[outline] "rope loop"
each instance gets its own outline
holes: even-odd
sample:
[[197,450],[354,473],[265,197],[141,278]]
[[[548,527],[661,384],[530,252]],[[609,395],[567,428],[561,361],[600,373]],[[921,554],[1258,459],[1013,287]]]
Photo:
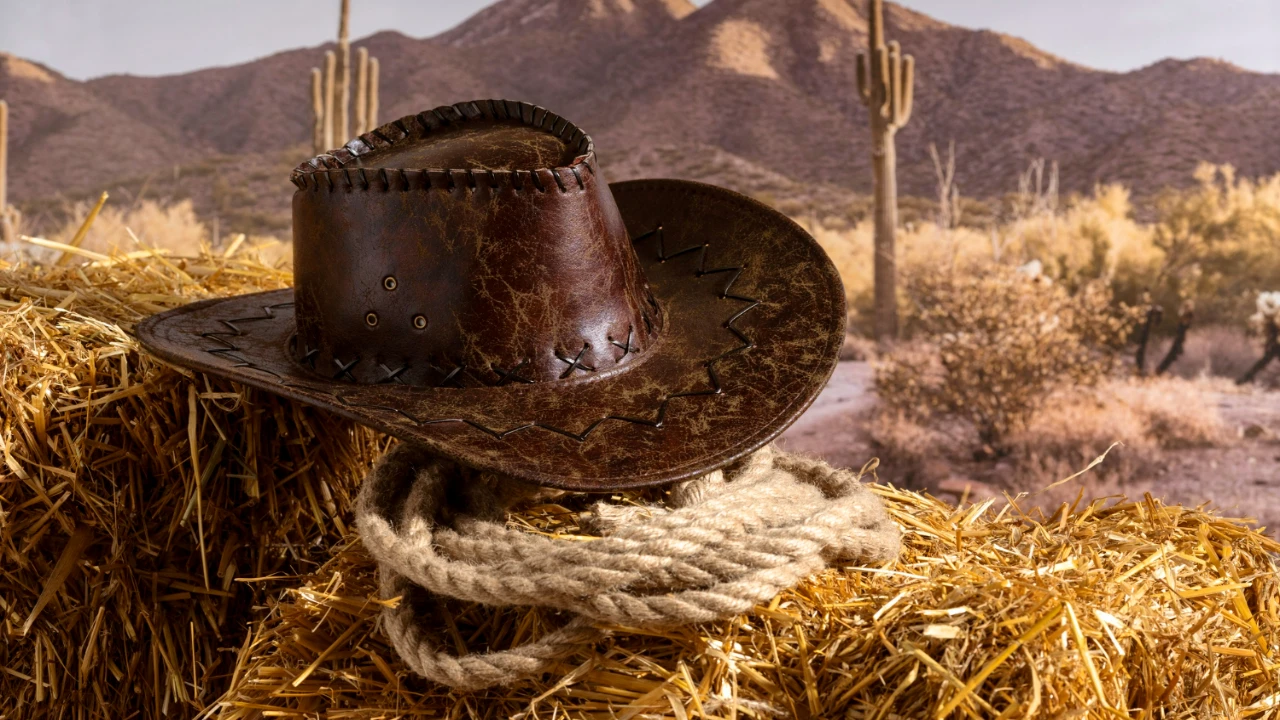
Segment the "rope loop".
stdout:
[[538,639],[507,650],[455,656],[434,645],[419,618],[420,602],[404,602],[384,612],[384,627],[398,653],[412,670],[435,682],[462,689],[480,689],[543,673],[552,664],[605,637],[607,626],[658,628],[718,620],[745,613],[835,561],[886,562],[898,554],[901,533],[878,500],[852,472],[766,447],[725,470],[674,485],[661,505],[595,504],[583,524],[601,536],[588,542],[559,540],[506,526],[509,508],[549,491],[490,474],[469,471],[409,444],[400,444],[379,460],[363,484],[357,506],[357,524],[366,547],[377,562],[383,596],[440,596],[495,606],[539,606],[570,613],[570,622]]

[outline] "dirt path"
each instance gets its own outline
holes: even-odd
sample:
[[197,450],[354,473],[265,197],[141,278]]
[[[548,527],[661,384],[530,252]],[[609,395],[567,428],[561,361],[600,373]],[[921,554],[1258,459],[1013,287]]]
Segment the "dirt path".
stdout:
[[[1194,506],[1208,501],[1226,515],[1255,517],[1273,532],[1280,526],[1280,392],[1231,393],[1207,392],[1207,396],[1218,408],[1225,426],[1242,437],[1225,447],[1167,451],[1154,479],[1126,483],[1123,488],[1105,488],[1105,493],[1120,492],[1136,498],[1147,492],[1168,502]],[[870,365],[864,362],[842,362],[813,406],[782,437],[778,443],[788,450],[814,454],[840,466],[859,467],[876,454],[865,427],[876,404]],[[928,489],[938,495],[959,495],[965,483],[949,480]],[[999,490],[976,483],[970,488],[977,496]],[[881,478],[894,482],[893,467],[881,467]]]
[[840,362],[826,387],[811,407],[782,436],[778,444],[787,450],[820,456],[832,464],[844,467],[860,467],[875,455],[866,428],[866,422],[875,406],[876,398],[872,386],[873,373],[868,362]]

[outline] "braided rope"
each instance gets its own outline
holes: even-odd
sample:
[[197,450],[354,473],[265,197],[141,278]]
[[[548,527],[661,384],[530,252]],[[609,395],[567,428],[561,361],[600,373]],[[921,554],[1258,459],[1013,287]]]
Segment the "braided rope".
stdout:
[[897,555],[900,535],[878,499],[849,472],[765,447],[732,468],[674,486],[664,506],[596,504],[584,522],[602,537],[586,542],[558,540],[506,527],[506,509],[543,491],[489,474],[471,472],[403,443],[378,462],[362,486],[356,517],[366,547],[378,563],[383,596],[447,597],[496,606],[541,606],[571,612],[573,620],[539,639],[505,651],[453,656],[434,645],[418,620],[421,602],[404,602],[384,613],[384,626],[397,651],[413,671],[439,683],[468,690],[487,687],[534,675],[604,636],[601,625],[650,628],[711,621],[744,613],[837,560],[885,561]]

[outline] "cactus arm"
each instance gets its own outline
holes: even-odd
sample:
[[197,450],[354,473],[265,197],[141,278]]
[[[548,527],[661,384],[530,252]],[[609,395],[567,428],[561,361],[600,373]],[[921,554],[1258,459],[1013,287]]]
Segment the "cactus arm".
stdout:
[[324,126],[325,112],[323,86],[323,72],[318,68],[313,68],[311,72],[311,90],[313,125],[313,135],[312,139],[313,153],[317,155],[325,151],[325,141]]
[[914,89],[914,57],[908,54],[904,59],[901,87],[901,102],[899,111],[893,123],[898,126],[905,125],[910,118],[913,109]]
[[[341,0],[337,48],[326,52],[323,69],[313,68],[311,72],[311,95],[314,124],[312,142],[315,153],[320,154],[343,144],[351,137],[367,134],[378,126],[379,93],[379,60],[370,56],[368,48],[357,48],[353,88],[353,71],[349,33],[350,0]],[[354,118],[351,112],[353,89],[355,105]]]
[[369,55],[367,48],[361,47],[357,49],[355,107],[355,136],[364,135],[369,129],[367,115]]
[[902,56],[900,44],[896,41],[891,41],[888,45],[889,51],[888,56],[889,60],[888,71],[889,81],[886,85],[886,91],[888,103],[886,118],[892,126],[900,111],[902,100]]
[[870,106],[872,99],[869,84],[869,70],[867,66],[866,54],[858,53],[856,59],[856,67],[855,71],[859,95],[864,105]]
[[889,51],[887,47],[882,45],[874,49],[875,54],[872,69],[876,76],[876,91],[872,94],[877,102],[876,111],[883,117],[888,117],[891,84]]
[[326,51],[325,56],[325,88],[324,138],[323,149],[319,152],[324,152],[336,146],[336,129],[334,121],[336,114],[336,54],[332,51]]

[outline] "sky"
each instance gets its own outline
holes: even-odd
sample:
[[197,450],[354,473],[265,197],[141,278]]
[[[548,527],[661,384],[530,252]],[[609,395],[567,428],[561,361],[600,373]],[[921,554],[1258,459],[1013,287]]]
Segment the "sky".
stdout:
[[[0,0],[0,50],[35,60],[77,80],[117,73],[161,75],[249,61],[285,49],[317,45],[336,36],[337,0]],[[1222,59],[1255,71],[1280,73],[1280,0],[901,0],[901,4],[952,24],[994,30],[1022,37],[1044,50],[1080,64],[1116,72],[1135,69],[1167,57],[1182,58],[1201,56]],[[352,11],[352,39],[393,28],[413,37],[428,37],[451,27],[495,0],[357,0]],[[693,0],[700,6],[714,0]]]

